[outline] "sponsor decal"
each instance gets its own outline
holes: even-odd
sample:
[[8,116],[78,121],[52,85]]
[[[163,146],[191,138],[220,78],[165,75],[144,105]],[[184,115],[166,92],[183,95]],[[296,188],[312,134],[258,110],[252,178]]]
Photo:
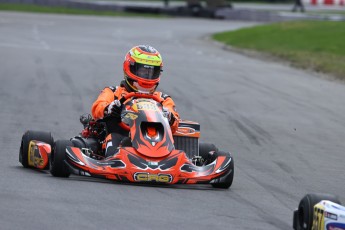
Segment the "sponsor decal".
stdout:
[[158,166],[158,162],[148,162],[148,165],[151,166]]
[[[144,65],[144,68],[150,69],[154,69],[154,67],[149,65]],[[150,56],[147,57],[150,59],[152,59],[152,57]]]
[[325,217],[330,219],[337,220],[338,219],[336,214],[325,211],[324,214]]
[[134,120],[138,118],[138,115],[136,115],[132,113],[127,113],[124,117],[124,118],[132,120]]
[[179,127],[178,130],[179,133],[184,134],[194,134],[195,133],[195,129],[187,127]]
[[328,225],[327,223],[326,229],[329,230],[345,230],[345,224],[343,223],[329,223]]
[[120,160],[112,160],[104,162],[101,161],[97,161],[97,164],[107,166],[109,166],[113,168],[125,168],[126,166],[124,162]]
[[139,172],[134,174],[134,180],[140,182],[155,182],[166,183],[170,183],[172,180],[172,176],[169,174],[157,174],[143,173]]
[[159,111],[158,107],[154,104],[149,102],[142,101],[144,102],[139,102],[136,104],[137,110],[144,110]]

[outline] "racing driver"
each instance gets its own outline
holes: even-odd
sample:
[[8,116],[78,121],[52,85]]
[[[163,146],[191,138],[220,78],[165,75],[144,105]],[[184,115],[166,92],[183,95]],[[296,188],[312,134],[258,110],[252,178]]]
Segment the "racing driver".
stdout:
[[108,121],[106,124],[108,135],[103,144],[103,148],[106,148],[105,157],[109,157],[115,153],[117,148],[120,144],[124,137],[128,137],[128,131],[125,130],[118,125],[121,120],[121,116],[122,106],[119,100],[128,93],[133,92],[152,94],[163,99],[162,104],[173,133],[177,130],[179,122],[179,115],[176,110],[174,102],[170,96],[156,90],[159,83],[163,65],[162,58],[159,52],[151,46],[147,45],[138,45],[129,50],[125,58],[123,65],[124,77],[119,86],[112,86],[104,88],[92,106],[92,115],[95,120],[109,117]]

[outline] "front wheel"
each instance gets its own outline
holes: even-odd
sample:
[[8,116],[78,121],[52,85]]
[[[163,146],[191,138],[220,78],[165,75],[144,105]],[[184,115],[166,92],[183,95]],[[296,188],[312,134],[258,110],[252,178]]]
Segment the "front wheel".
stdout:
[[221,155],[225,156],[230,157],[231,161],[230,161],[227,173],[223,176],[215,180],[215,182],[211,185],[215,188],[228,189],[232,185],[234,176],[234,159],[229,152],[219,151],[214,153],[215,157],[221,156]]
[[201,156],[205,161],[209,156],[211,151],[212,152],[217,152],[218,150],[218,149],[214,144],[208,143],[199,143],[199,156]]
[[74,146],[72,142],[68,140],[60,140],[56,141],[54,146],[54,150],[50,156],[50,173],[55,177],[68,177],[70,176],[70,172],[68,167],[65,162],[66,156],[66,147],[70,146]]

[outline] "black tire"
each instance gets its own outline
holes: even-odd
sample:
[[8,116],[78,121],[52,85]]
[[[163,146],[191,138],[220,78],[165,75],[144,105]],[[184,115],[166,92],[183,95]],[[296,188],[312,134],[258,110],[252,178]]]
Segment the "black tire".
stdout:
[[313,215],[314,211],[314,206],[318,203],[323,200],[328,200],[338,204],[341,204],[339,200],[336,196],[328,194],[306,194],[301,200],[298,207],[297,218],[297,224],[296,229],[301,230],[311,230],[312,228]]
[[66,147],[69,146],[73,146],[72,142],[68,140],[59,140],[55,142],[54,146],[54,150],[50,156],[50,173],[55,177],[69,177],[70,175],[69,167],[67,166],[65,162],[66,156]]
[[[50,132],[35,131],[29,130],[23,134],[21,141],[21,144],[19,152],[19,162],[26,168],[30,167],[28,161],[28,153],[29,143],[33,140],[41,141],[51,145],[52,149],[53,148],[54,140]],[[49,165],[49,163],[46,168],[44,169],[48,169]]]
[[209,156],[209,152],[213,151],[217,152],[218,150],[218,149],[214,144],[208,143],[199,143],[199,156],[201,156],[205,161]]
[[216,188],[226,189],[230,188],[233,182],[234,174],[234,159],[229,152],[219,151],[218,151],[214,153],[215,157],[218,157],[220,155],[227,155],[231,157],[231,161],[229,166],[229,170],[228,174],[224,177],[218,179],[216,180],[220,180],[217,182],[212,184],[213,187]]

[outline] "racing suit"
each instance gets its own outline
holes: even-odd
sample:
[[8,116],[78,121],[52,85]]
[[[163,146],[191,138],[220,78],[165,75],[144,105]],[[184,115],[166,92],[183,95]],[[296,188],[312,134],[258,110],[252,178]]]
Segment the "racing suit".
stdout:
[[[112,87],[112,86],[104,88],[92,106],[92,115],[95,120],[104,118],[104,112],[108,105],[115,100],[119,100],[124,96],[131,92],[130,87],[129,89],[123,81],[120,86]],[[106,148],[105,156],[107,157],[108,147],[110,146],[112,150],[117,148],[124,137],[128,137],[128,132],[117,125],[121,121],[117,118],[113,118],[113,120],[106,123],[107,129],[109,134],[106,138],[103,148]],[[170,122],[171,129],[173,134],[178,128],[179,122],[179,115],[175,108],[175,104],[171,97],[161,92],[156,91],[152,94],[156,96],[163,99],[162,105],[172,114]]]

